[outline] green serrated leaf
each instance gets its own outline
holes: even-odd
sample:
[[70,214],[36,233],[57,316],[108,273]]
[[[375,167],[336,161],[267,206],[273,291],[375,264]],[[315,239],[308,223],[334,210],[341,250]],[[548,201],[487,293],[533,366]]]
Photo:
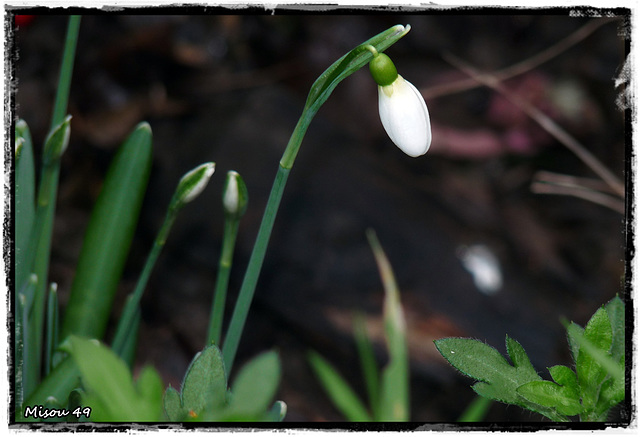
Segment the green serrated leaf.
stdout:
[[182,407],[181,403],[180,394],[177,390],[170,386],[165,390],[163,401],[164,410],[167,417],[170,421],[176,421],[178,422],[184,420],[186,415],[186,411]]
[[572,392],[578,397],[579,395],[579,387],[576,374],[572,370],[565,366],[557,365],[550,368],[549,369],[550,374],[554,381],[558,384],[565,387]]
[[[597,404],[596,403],[595,413],[601,420],[605,420],[609,409],[613,407],[625,399],[625,386],[623,378],[615,378],[611,377],[604,382],[601,387]],[[624,367],[624,360],[621,365]]]
[[[594,410],[598,397],[600,386],[607,375],[607,371],[598,358],[594,356],[594,352],[608,353],[612,343],[612,333],[611,324],[607,312],[604,308],[600,308],[592,317],[587,324],[585,328],[578,357],[576,364],[576,371],[582,395],[582,401],[587,413]],[[596,350],[592,351],[585,348],[585,342],[589,343]]]
[[532,381],[517,388],[518,395],[519,394],[529,401],[546,407],[553,408],[563,415],[573,416],[581,413],[583,408],[575,392],[562,386],[557,385],[550,381]]
[[579,337],[583,335],[585,329],[572,321],[567,330],[567,338],[570,348],[571,353],[574,363],[577,362],[578,356],[580,349]]
[[612,343],[610,352],[612,357],[615,361],[619,361],[625,352],[625,306],[623,301],[617,296],[607,303],[605,307],[611,324],[612,332]]
[[234,381],[231,390],[233,394],[232,400],[229,408],[231,414],[248,417],[260,417],[264,415],[276,394],[280,378],[280,363],[277,352],[271,351],[260,354],[242,367]]
[[508,354],[514,366],[522,372],[528,372],[534,377],[538,375],[523,347],[515,340],[506,335],[506,346]]
[[473,389],[479,394],[493,400],[521,406],[548,416],[546,411],[537,409],[518,395],[517,388],[531,381],[541,380],[540,376],[527,365],[524,359],[526,353],[517,342],[507,340],[511,353],[520,367],[511,366],[507,361],[496,349],[477,340],[465,338],[447,338],[434,341],[436,347],[446,360],[464,374],[481,382],[474,385]]
[[364,405],[349,385],[331,364],[321,356],[315,352],[311,351],[308,356],[311,366],[334,404],[343,415],[351,422],[371,421],[371,418]]
[[206,409],[216,409],[225,404],[226,398],[226,394],[227,380],[222,355],[218,347],[214,345],[210,345],[196,355],[188,368],[183,381],[181,391],[182,407],[192,415],[199,415]]

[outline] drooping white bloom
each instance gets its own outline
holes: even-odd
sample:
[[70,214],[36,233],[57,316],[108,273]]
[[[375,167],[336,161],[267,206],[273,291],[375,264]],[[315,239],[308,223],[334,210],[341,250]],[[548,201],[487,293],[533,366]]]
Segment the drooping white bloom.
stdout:
[[396,79],[389,85],[383,86],[378,85],[379,105],[379,114],[385,130],[393,142],[406,154],[413,157],[421,156],[427,152],[431,143],[431,130],[429,113],[424,99],[415,86],[398,75]]

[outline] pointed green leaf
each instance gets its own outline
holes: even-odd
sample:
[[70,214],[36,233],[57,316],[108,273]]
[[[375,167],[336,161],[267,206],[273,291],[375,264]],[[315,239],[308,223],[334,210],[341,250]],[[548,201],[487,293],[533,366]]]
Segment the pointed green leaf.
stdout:
[[358,313],[354,318],[354,335],[361,365],[363,377],[364,377],[369,397],[369,404],[373,413],[374,418],[379,418],[380,392],[380,383],[377,364],[374,353],[371,341],[367,333],[364,315]]
[[121,421],[160,421],[162,410],[162,384],[154,370],[148,370],[142,373],[142,380],[140,388],[135,386],[131,375],[125,363],[113,352],[107,347],[96,341],[71,336],[71,354],[79,368],[87,396],[87,404],[92,406],[92,420]]
[[527,372],[535,378],[538,375],[523,347],[515,340],[506,335],[506,346],[508,354],[515,367],[522,372]]
[[572,392],[576,394],[577,398],[579,394],[579,388],[576,374],[572,370],[565,366],[557,365],[550,368],[549,369],[550,374],[554,381],[558,384],[565,387]]
[[101,192],[92,213],[86,232],[61,330],[61,338],[74,334],[94,338],[102,338],[107,326],[113,302],[136,226],[150,171],[152,158],[151,129],[148,123],[140,123],[123,143],[110,166]]
[[205,409],[210,408],[216,409],[224,404],[226,400],[226,392],[227,382],[222,355],[218,347],[214,345],[210,345],[205,348],[194,357],[187,370],[182,384],[181,393],[182,407],[193,416],[193,414],[200,415]]
[[576,393],[550,381],[532,381],[517,388],[518,393],[529,401],[543,406],[556,409],[561,414],[571,416],[579,414],[583,411],[582,407]]
[[170,386],[166,390],[164,395],[163,402],[164,410],[166,414],[169,421],[183,421],[186,415],[186,411],[182,407],[181,403],[180,394],[177,390]]
[[581,388],[583,404],[587,412],[592,411],[595,407],[600,387],[607,374],[607,370],[603,365],[598,355],[607,354],[612,344],[612,331],[611,326],[607,312],[604,308],[600,308],[592,317],[587,324],[585,328],[583,337],[580,341],[580,349],[576,366],[576,371],[580,388]]
[[[602,384],[595,410],[595,415],[602,417],[602,420],[606,420],[606,416],[609,409],[621,402],[625,399],[625,389],[624,378],[618,378],[610,377]],[[624,359],[621,364],[624,369]]]
[[578,359],[578,355],[580,350],[579,338],[581,338],[584,332],[584,328],[573,322],[567,327],[567,338],[574,363],[576,363]]
[[383,317],[385,338],[389,353],[389,362],[383,371],[381,384],[379,406],[377,411],[379,415],[376,419],[384,421],[407,421],[409,417],[409,391],[408,358],[406,334],[406,323],[403,309],[401,304],[399,291],[392,267],[374,231],[370,229],[366,233],[379,270],[385,293]]
[[263,417],[276,394],[278,388],[280,377],[280,363],[277,352],[271,351],[259,355],[243,366],[235,379],[231,389],[233,395],[230,407],[233,415],[258,418]]
[[358,397],[345,380],[330,363],[314,351],[310,351],[308,357],[309,361],[315,373],[320,380],[323,387],[339,411],[350,421],[354,422],[367,421],[371,421],[371,418],[365,407]]
[[436,347],[446,360],[464,374],[481,382],[472,387],[477,393],[490,399],[521,406],[545,414],[535,409],[516,393],[517,387],[532,381],[541,380],[540,376],[525,362],[526,353],[517,342],[507,340],[512,357],[519,367],[512,367],[507,361],[496,349],[478,340],[465,338],[447,338],[434,341]]
[[625,306],[623,301],[617,296],[606,304],[605,308],[607,312],[612,328],[612,339],[611,351],[612,358],[618,362],[625,352]]

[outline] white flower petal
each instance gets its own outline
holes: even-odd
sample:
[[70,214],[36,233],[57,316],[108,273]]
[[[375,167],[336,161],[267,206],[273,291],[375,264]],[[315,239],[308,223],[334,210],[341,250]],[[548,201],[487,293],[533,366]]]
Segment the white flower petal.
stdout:
[[431,140],[430,118],[426,104],[420,92],[409,82],[405,80],[400,76],[390,85],[385,87],[379,86],[379,114],[385,130],[393,142],[406,154],[413,157],[421,156],[427,152],[430,146]]

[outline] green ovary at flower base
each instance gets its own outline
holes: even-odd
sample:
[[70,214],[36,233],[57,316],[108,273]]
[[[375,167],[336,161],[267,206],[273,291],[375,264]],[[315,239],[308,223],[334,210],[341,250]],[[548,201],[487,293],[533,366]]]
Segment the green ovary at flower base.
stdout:
[[379,53],[372,47],[368,48],[374,56],[370,63],[370,72],[378,85],[379,105],[379,113],[383,127],[393,142],[404,152],[409,156],[416,157],[423,155],[428,151],[431,141],[431,130],[429,113],[425,101],[416,87],[399,75],[392,61],[387,55]]

